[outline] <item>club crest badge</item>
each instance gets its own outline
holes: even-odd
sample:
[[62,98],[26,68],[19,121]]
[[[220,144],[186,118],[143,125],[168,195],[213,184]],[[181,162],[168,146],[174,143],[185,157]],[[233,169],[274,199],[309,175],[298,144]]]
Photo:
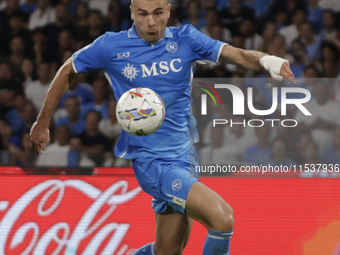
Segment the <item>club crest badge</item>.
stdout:
[[166,50],[170,53],[174,53],[176,52],[178,48],[178,44],[175,42],[171,42],[166,45]]

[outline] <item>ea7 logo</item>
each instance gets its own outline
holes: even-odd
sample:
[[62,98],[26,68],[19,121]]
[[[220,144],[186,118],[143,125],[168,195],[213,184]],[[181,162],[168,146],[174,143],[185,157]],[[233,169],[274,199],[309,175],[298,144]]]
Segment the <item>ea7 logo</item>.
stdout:
[[117,58],[122,58],[126,57],[126,58],[130,56],[130,52],[125,52],[127,53],[119,53],[117,54]]

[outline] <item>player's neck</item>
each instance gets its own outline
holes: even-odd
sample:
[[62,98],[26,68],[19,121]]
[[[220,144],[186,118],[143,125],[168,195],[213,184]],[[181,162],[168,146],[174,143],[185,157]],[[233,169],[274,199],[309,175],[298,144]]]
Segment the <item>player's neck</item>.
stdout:
[[151,45],[152,46],[153,46],[159,42],[160,41],[164,39],[165,35],[165,31],[162,32],[164,33],[161,33],[158,39],[153,41],[148,40],[146,37],[144,37],[142,33],[137,31],[139,30],[136,28],[136,32],[139,38],[140,38]]
[[164,36],[163,37],[156,41],[148,41],[143,38],[140,39],[142,39],[146,42],[150,44],[152,46],[153,46],[159,42],[159,41],[163,40]]

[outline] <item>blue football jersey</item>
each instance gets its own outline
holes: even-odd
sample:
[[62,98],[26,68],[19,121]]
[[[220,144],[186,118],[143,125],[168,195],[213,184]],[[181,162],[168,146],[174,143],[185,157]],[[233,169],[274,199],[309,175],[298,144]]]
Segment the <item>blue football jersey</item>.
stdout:
[[166,115],[162,126],[154,133],[147,136],[134,136],[123,131],[115,149],[115,155],[129,159],[144,157],[171,158],[180,156],[189,150],[194,136],[197,136],[197,132],[191,132],[196,124],[191,113],[190,101],[191,85],[196,60],[210,60],[216,62],[224,43],[211,39],[190,25],[186,25],[178,28],[174,27],[166,28],[165,35],[163,39],[152,45],[140,38],[137,33],[134,25],[128,30],[117,33],[108,32],[98,38],[91,44],[79,50],[73,54],[73,66],[76,72],[85,73],[96,70],[104,70],[107,78],[111,84],[117,101],[125,91],[137,87],[147,87],[158,93],[163,100],[166,108]]

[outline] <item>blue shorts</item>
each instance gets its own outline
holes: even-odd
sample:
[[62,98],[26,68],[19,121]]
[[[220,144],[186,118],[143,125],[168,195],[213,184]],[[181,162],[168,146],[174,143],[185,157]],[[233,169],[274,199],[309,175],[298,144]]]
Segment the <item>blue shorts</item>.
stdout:
[[194,182],[198,181],[198,174],[195,170],[195,168],[198,164],[198,160],[196,151],[194,147],[192,147],[191,152],[189,151],[181,157],[171,159],[151,158],[133,159],[132,161],[134,172],[139,184],[144,191],[152,196],[153,196],[152,207],[156,213],[163,213],[169,206],[177,212],[185,214],[186,201],[189,190]]

